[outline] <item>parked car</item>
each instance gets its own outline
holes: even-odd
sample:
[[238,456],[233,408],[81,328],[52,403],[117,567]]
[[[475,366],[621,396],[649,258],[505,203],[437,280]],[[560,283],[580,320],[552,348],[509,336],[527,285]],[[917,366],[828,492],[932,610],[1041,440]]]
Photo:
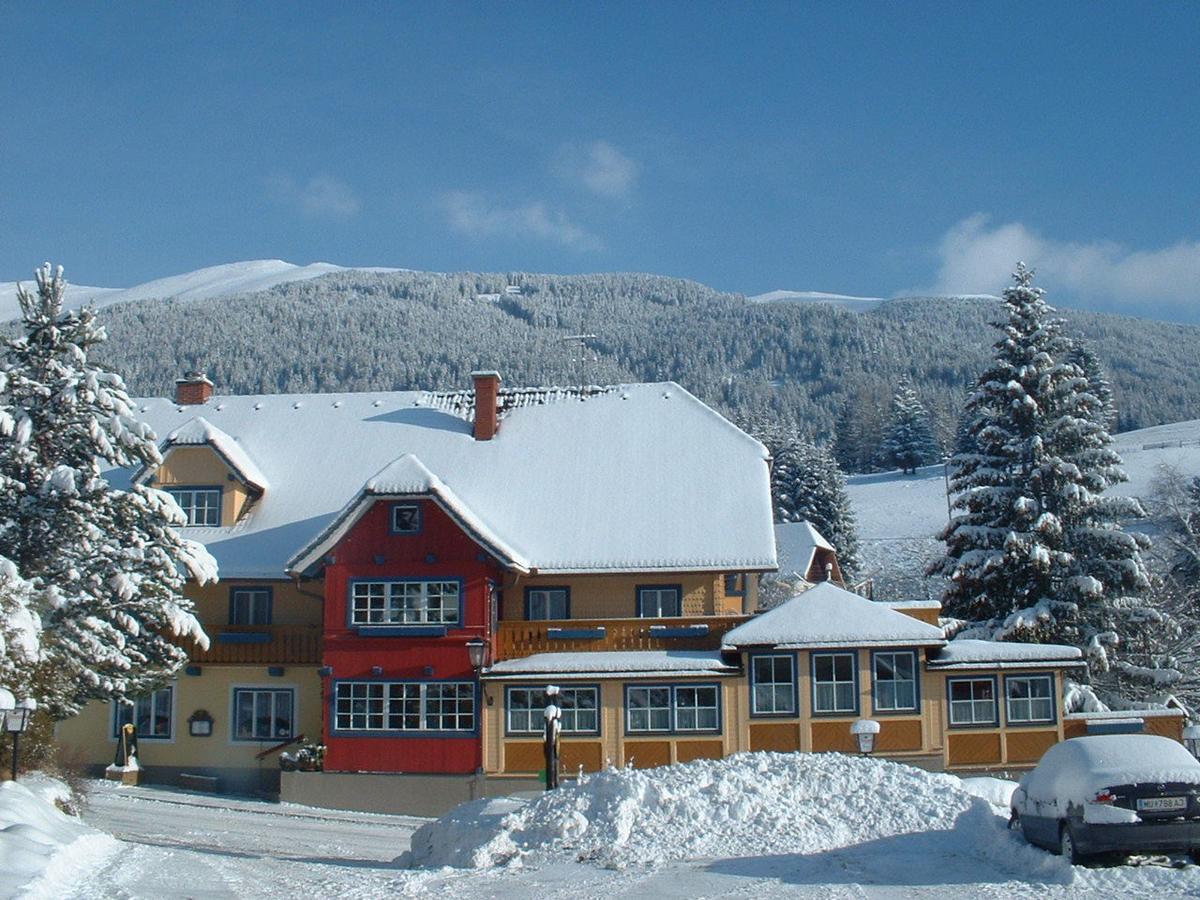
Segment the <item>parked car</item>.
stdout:
[[1147,735],[1108,735],[1073,738],[1053,746],[1021,781],[1012,796],[1010,825],[1019,826],[1028,842],[1059,853],[1074,863],[1090,855],[1108,852],[1127,853],[1189,851],[1195,859],[1200,853],[1200,764],[1179,742],[1163,737]]

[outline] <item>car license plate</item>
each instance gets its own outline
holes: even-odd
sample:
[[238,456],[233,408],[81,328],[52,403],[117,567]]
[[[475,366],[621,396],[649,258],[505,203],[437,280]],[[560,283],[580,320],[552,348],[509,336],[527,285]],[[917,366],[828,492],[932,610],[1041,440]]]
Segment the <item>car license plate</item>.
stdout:
[[1162,797],[1160,798],[1142,798],[1137,800],[1137,809],[1140,811],[1172,811],[1185,810],[1187,805],[1186,797]]

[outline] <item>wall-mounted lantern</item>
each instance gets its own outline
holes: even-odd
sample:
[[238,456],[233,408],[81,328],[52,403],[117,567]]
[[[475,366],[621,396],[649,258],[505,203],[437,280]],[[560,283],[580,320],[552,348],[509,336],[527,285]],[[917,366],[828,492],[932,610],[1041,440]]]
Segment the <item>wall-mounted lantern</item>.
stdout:
[[850,726],[851,733],[856,739],[859,751],[864,754],[870,754],[874,750],[877,736],[881,727],[879,722],[871,719],[859,719]]
[[479,637],[474,637],[466,641],[466,647],[470,663],[477,674],[485,664],[487,647],[487,642],[483,639]]

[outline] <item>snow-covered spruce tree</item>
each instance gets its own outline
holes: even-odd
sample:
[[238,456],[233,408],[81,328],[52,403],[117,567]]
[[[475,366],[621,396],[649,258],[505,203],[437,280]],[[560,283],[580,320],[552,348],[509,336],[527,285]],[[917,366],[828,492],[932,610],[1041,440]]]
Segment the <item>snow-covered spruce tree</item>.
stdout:
[[893,397],[889,430],[880,447],[881,465],[898,468],[907,474],[914,473],[918,467],[934,463],[941,458],[941,450],[933,433],[928,414],[909,381],[902,378]]
[[19,698],[29,697],[33,671],[40,657],[41,621],[36,610],[39,598],[35,586],[20,576],[16,566],[8,559],[0,557],[0,688],[5,688]]
[[1078,366],[1087,381],[1088,388],[1099,404],[1094,413],[1109,431],[1117,424],[1117,413],[1111,385],[1101,361],[1089,343],[1076,337],[1071,343],[1071,348],[1068,354],[1068,360]]
[[769,449],[773,457],[771,485],[775,519],[778,523],[807,521],[831,543],[837,551],[839,564],[845,577],[852,578],[860,569],[856,522],[846,489],[845,477],[829,449],[810,444],[793,431],[786,429],[774,429],[758,436]]
[[46,266],[37,271],[37,292],[18,291],[24,333],[4,341],[0,380],[0,554],[13,561],[20,575],[43,587],[41,663],[34,679],[42,695],[36,698],[55,716],[69,715],[88,699],[136,696],[171,676],[187,659],[177,639],[208,643],[182,591],[187,575],[202,583],[216,577],[216,563],[200,544],[181,538],[175,529],[186,520],[169,494],[135,485],[123,490],[111,486],[101,474],[103,468],[160,464],[161,460],[152,431],[137,419],[120,377],[90,361],[89,354],[106,338],[91,309],[63,312],[63,272]]
[[1072,347],[1025,266],[1018,264],[1014,285],[1004,291],[1005,320],[993,364],[981,375],[968,402],[970,451],[957,453],[952,460],[955,517],[941,535],[947,552],[927,570],[948,580],[943,602],[949,615],[978,624],[976,632],[1002,638],[1069,643],[1085,648],[1094,674],[1108,673],[1120,659],[1123,640],[1132,653],[1142,631],[1170,627],[1167,617],[1144,601],[1151,582],[1140,553],[1150,545],[1144,536],[1123,531],[1120,520],[1145,514],[1134,499],[1103,497],[1104,489],[1126,479],[1104,422],[1102,406],[1079,367],[1068,360]]

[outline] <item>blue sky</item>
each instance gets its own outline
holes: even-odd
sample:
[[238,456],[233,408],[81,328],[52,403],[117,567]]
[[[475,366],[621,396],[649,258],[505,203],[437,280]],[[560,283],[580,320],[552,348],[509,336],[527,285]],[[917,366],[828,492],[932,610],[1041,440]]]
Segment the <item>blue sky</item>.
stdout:
[[442,270],[646,271],[692,278],[722,289],[756,293],[778,288],[883,296],[919,291],[997,292],[1018,255],[1037,267],[1052,302],[1200,322],[1200,3],[736,4],[673,3],[539,4],[0,4],[0,103],[7,125],[0,147],[0,281],[26,276],[44,257],[63,262],[75,283],[124,286],[213,264],[259,257]]

